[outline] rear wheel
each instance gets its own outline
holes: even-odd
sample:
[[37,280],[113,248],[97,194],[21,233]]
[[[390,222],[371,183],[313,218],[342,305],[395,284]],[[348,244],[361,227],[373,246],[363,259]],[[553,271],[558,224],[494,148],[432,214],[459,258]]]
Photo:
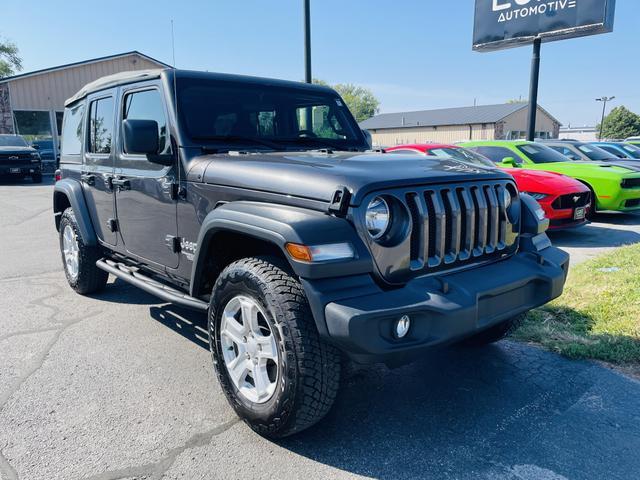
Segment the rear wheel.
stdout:
[[61,253],[66,277],[70,286],[78,293],[85,294],[96,292],[104,288],[108,279],[108,273],[96,267],[96,261],[102,257],[99,247],[85,245],[81,236],[74,213],[71,208],[67,208],[62,215],[59,228],[59,236]]
[[501,340],[507,336],[519,326],[523,320],[525,315],[523,314],[504,321],[462,341],[461,344],[465,346],[476,347],[487,345]]
[[340,355],[334,347],[323,342],[320,338],[302,287],[299,282],[277,258],[247,258],[232,263],[220,275],[213,289],[209,312],[209,334],[213,360],[219,381],[229,402],[239,416],[256,432],[267,437],[282,437],[296,433],[313,425],[328,413],[337,394],[340,376]]

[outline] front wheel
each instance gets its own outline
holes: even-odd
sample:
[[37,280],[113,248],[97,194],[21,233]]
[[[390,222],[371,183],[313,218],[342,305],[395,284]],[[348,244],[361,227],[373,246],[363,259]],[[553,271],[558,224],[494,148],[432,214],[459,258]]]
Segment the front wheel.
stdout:
[[32,175],[32,181],[37,184],[42,183],[43,179],[42,173],[37,173]]
[[304,292],[300,283],[277,258],[247,258],[232,263],[220,275],[213,289],[209,311],[209,334],[213,360],[217,375],[227,399],[238,415],[256,432],[267,437],[282,437],[296,433],[313,425],[328,413],[337,394],[340,376],[340,355],[336,349],[322,341],[317,330]]
[[510,318],[481,332],[462,341],[461,344],[465,346],[476,347],[484,346],[498,341],[503,339],[518,327],[522,323],[525,314]]

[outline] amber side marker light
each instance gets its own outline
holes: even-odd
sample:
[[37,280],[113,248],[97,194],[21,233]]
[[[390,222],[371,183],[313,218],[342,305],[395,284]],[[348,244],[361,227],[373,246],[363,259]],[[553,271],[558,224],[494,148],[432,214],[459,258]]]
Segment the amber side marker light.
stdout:
[[340,243],[320,245],[310,246],[293,243],[287,243],[285,247],[290,256],[296,260],[309,263],[326,261],[350,259],[355,257],[355,252],[353,246],[349,243]]

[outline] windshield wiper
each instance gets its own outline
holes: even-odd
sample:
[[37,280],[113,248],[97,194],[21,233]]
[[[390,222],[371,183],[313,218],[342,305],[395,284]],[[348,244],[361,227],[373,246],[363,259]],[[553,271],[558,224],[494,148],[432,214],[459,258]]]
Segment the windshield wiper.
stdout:
[[282,147],[272,142],[254,137],[238,135],[225,135],[221,136],[197,136],[192,138],[195,140],[208,141],[231,142],[238,142],[240,143],[245,142],[249,142],[254,144],[261,145],[273,150],[281,150]]

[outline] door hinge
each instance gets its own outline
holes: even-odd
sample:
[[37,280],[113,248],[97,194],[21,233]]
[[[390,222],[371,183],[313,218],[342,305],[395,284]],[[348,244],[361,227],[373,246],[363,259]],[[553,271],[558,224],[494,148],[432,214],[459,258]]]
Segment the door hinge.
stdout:
[[165,243],[168,248],[174,253],[180,253],[181,251],[181,238],[177,236],[169,235],[168,234],[165,238]]
[[119,230],[118,223],[117,219],[111,218],[110,217],[107,221],[107,225],[108,229],[112,232],[116,232]]

